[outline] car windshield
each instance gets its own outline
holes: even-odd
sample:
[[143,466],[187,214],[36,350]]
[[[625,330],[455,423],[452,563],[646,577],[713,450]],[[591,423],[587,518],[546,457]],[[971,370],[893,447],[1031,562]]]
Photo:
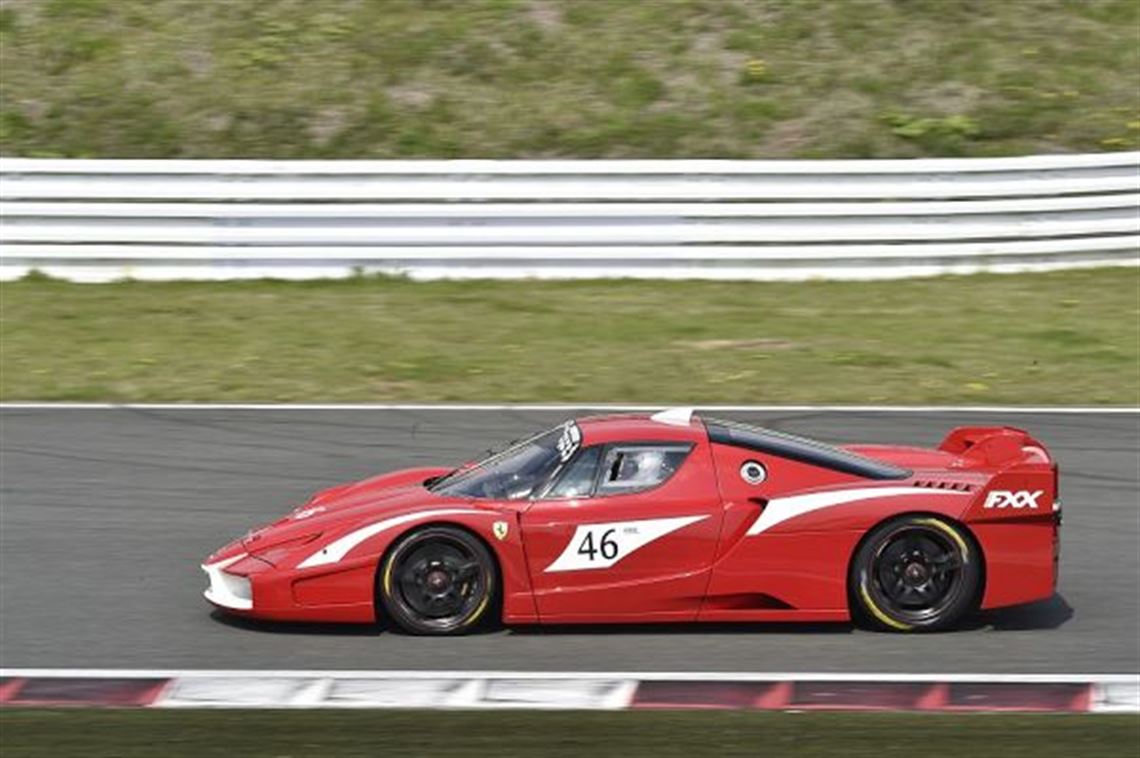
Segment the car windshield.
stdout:
[[535,435],[494,454],[479,462],[456,470],[428,485],[431,491],[448,496],[515,500],[528,497],[553,477],[577,450],[581,442],[581,434],[576,424],[569,422],[554,429]]

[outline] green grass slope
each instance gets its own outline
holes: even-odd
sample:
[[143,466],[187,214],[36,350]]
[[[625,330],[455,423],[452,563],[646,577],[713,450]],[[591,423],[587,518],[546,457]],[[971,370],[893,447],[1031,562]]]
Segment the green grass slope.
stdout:
[[754,283],[618,281],[556,282],[418,282],[371,278],[318,282],[139,283],[78,285],[38,278],[0,285],[0,397],[6,400],[197,401],[468,401],[745,403],[1140,404],[1140,270],[1123,268],[1026,275],[982,275],[885,282]]

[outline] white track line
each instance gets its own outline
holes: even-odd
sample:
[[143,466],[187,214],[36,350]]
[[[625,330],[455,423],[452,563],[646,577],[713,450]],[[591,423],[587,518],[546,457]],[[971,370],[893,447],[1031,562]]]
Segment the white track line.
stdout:
[[[519,404],[346,404],[195,403],[119,403],[25,402],[0,402],[0,410],[105,410],[112,409],[176,411],[359,411],[493,412],[512,411],[615,411],[648,412],[670,407],[669,403],[632,405],[587,403]],[[1012,414],[1140,414],[1140,407],[1118,406],[948,406],[926,405],[904,406],[844,405],[702,405],[695,408],[700,411],[717,412],[818,412],[841,413],[963,413]]]
[[954,673],[947,674],[788,672],[672,672],[550,671],[440,671],[262,670],[64,669],[0,669],[0,677],[19,678],[40,677],[93,678],[207,678],[211,677],[381,679],[497,679],[532,680],[596,680],[600,679],[657,681],[839,681],[989,683],[1139,683],[1140,674],[1000,674]]

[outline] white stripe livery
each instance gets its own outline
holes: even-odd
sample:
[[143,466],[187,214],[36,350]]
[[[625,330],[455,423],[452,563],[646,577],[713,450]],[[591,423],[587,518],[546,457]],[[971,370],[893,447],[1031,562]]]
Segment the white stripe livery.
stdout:
[[864,500],[920,494],[925,495],[965,495],[962,491],[933,489],[921,487],[898,486],[894,487],[861,488],[815,493],[771,499],[760,516],[747,531],[748,536],[757,535],[783,522],[817,510]]
[[688,427],[694,414],[694,408],[679,407],[677,408],[671,408],[658,412],[651,416],[651,420],[656,422],[674,426]]
[[421,519],[452,515],[471,514],[494,515],[489,511],[470,509],[438,509],[405,514],[376,522],[355,530],[333,541],[298,564],[297,568],[307,568],[337,563],[354,548],[369,538],[386,530]]
[[546,568],[545,572],[555,572],[609,568],[638,549],[670,533],[707,518],[707,515],[692,516],[580,525],[559,557]]
[[244,552],[211,564],[201,564],[202,570],[206,573],[210,581],[209,586],[203,594],[211,602],[224,607],[241,610],[250,610],[253,605],[249,590],[250,586],[249,581],[246,577],[241,577],[225,573],[224,569],[249,556]]

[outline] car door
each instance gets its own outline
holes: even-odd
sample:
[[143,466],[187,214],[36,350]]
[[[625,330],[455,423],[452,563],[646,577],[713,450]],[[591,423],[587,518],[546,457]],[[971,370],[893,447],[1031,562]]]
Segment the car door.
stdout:
[[543,621],[606,621],[636,618],[651,620],[695,618],[705,590],[721,526],[722,508],[708,443],[634,442],[597,445],[579,450],[555,481],[531,503],[519,519],[538,612]]

